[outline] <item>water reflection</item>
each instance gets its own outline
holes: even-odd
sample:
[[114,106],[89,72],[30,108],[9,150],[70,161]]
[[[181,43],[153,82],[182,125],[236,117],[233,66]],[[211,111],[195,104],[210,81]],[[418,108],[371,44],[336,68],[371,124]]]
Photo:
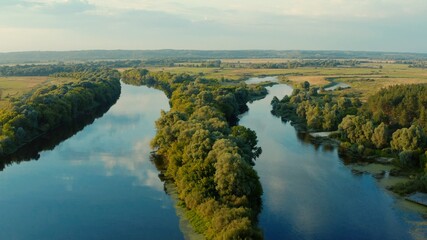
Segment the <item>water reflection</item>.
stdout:
[[2,170],[7,166],[13,163],[19,163],[24,161],[37,160],[40,158],[40,151],[52,150],[59,144],[65,140],[73,136],[80,131],[84,129],[84,127],[91,124],[98,118],[102,117],[104,113],[108,111],[109,107],[103,107],[105,108],[100,108],[93,112],[87,114],[69,124],[65,126],[62,126],[47,133],[41,137],[33,141],[27,145],[19,149],[13,154],[3,157],[0,162],[0,170]]
[[411,239],[410,231],[413,225],[407,221],[422,222],[422,218],[415,213],[396,209],[395,199],[378,186],[373,178],[368,175],[354,176],[338,157],[337,149],[332,146],[325,147],[318,143],[313,144],[313,140],[308,134],[296,132],[294,127],[267,113],[270,108],[270,103],[273,96],[283,97],[284,94],[290,94],[293,89],[284,85],[277,85],[269,88],[270,94],[264,99],[250,104],[248,113],[242,116],[240,124],[249,127],[257,132],[259,143],[263,149],[263,153],[257,161],[255,167],[258,172],[264,189],[263,202],[263,210],[260,216],[260,224],[264,232],[266,239]]
[[135,87],[123,85],[121,98],[105,115],[70,138],[62,142],[54,148],[39,153],[39,161],[31,161],[24,164],[13,164],[0,173],[0,224],[2,228],[0,239],[183,239],[179,224],[172,201],[163,190],[163,185],[158,177],[158,173],[149,158],[149,141],[155,135],[154,122],[160,115],[160,109],[168,110],[168,100],[162,92],[144,87]]

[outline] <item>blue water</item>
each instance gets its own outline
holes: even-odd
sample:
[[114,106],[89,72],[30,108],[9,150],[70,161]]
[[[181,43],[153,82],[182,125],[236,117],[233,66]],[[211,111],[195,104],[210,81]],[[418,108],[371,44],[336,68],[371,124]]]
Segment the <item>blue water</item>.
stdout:
[[[257,161],[255,167],[260,177],[264,192],[263,199],[263,209],[260,215],[260,226],[263,230],[266,239],[400,239],[413,239],[411,232],[417,231],[417,224],[426,223],[419,213],[399,209],[393,196],[377,184],[376,180],[371,176],[366,174],[359,176],[353,175],[350,168],[344,165],[338,156],[337,150],[325,147],[317,147],[301,138],[291,125],[283,122],[269,113],[271,108],[270,103],[274,95],[282,98],[285,94],[289,94],[293,91],[288,85],[276,85],[268,88],[270,93],[266,98],[249,104],[249,112],[242,116],[239,124],[250,128],[256,131],[263,152]],[[427,232],[420,234],[427,237]]]
[[177,216],[172,202],[163,189],[163,184],[158,177],[158,172],[149,159],[150,148],[149,142],[155,134],[154,121],[160,117],[160,109],[169,110],[168,99],[161,91],[147,88],[123,85],[120,99],[105,115],[72,137],[58,145],[54,150],[41,152],[39,160],[14,164],[5,168],[0,174],[0,239],[182,239]]
[[[155,134],[154,121],[160,117],[160,109],[169,110],[168,101],[162,92],[153,89],[123,85],[121,99],[102,117],[50,151],[40,152],[40,159],[7,166],[0,174],[0,239],[183,239],[172,201],[165,193],[157,171],[149,159],[150,149],[149,142]],[[277,85],[268,88],[270,93],[266,98],[249,104],[249,112],[243,115],[239,124],[249,127],[256,131],[263,153],[255,164],[264,190],[262,211],[259,220],[266,239],[413,239],[412,233],[418,231],[418,236],[427,236],[417,225],[425,223],[420,214],[399,208],[396,198],[379,186],[374,178],[369,175],[356,176],[339,158],[336,149],[313,145],[303,139],[304,135],[298,134],[293,127],[270,114],[270,102],[273,96],[281,97],[293,90],[285,85]],[[263,81],[255,78],[254,82]]]

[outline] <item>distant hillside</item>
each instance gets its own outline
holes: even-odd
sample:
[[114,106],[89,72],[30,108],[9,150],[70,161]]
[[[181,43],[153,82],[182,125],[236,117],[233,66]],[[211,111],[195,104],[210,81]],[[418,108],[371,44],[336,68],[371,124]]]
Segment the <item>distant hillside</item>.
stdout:
[[0,64],[16,64],[31,63],[54,62],[63,61],[67,62],[72,61],[116,60],[131,59],[164,59],[168,58],[191,59],[213,59],[236,58],[281,58],[304,59],[372,59],[397,60],[412,60],[416,59],[427,60],[427,53],[413,53],[379,52],[345,51],[308,51],[288,50],[284,51],[264,50],[231,50],[227,51],[223,50],[216,51],[192,50],[86,50],[84,51],[42,51],[20,52],[0,53]]

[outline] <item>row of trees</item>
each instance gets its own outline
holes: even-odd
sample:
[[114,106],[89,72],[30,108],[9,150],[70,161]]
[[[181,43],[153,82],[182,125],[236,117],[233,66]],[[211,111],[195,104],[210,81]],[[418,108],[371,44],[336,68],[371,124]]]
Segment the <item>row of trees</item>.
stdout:
[[58,73],[75,73],[88,71],[91,72],[101,71],[105,68],[115,68],[136,67],[140,66],[143,62],[140,60],[124,60],[120,61],[101,61],[84,63],[74,64],[66,64],[62,63],[58,64],[29,64],[25,65],[5,66],[0,66],[0,76],[46,76]]
[[12,153],[25,144],[44,133],[61,125],[69,123],[80,116],[101,107],[110,106],[118,99],[121,90],[120,85],[120,75],[118,71],[105,68],[95,71],[91,71],[68,73],[60,74],[69,77],[75,77],[77,80],[67,82],[54,84],[50,83],[44,85],[25,95],[19,99],[12,101],[10,106],[2,110],[0,114],[0,156]]
[[244,105],[250,100],[252,96],[261,94],[259,89],[245,86],[222,86],[216,81],[197,78],[193,76],[181,75],[171,75],[164,73],[151,73],[144,70],[130,70],[123,73],[123,81],[138,83],[138,76],[141,83],[149,83],[153,86],[169,89],[171,108],[170,112],[162,112],[160,118],[156,122],[157,134],[151,143],[156,152],[156,165],[161,169],[164,176],[175,183],[178,191],[182,206],[187,210],[187,215],[197,231],[204,234],[207,239],[259,239],[263,237],[257,226],[257,216],[261,207],[261,198],[262,190],[257,173],[252,167],[261,150],[257,145],[257,138],[255,132],[242,126],[233,126],[237,115],[246,109]]
[[411,68],[420,68],[424,69],[427,68],[427,61],[424,61],[420,60],[418,61],[402,61],[403,64],[409,64],[407,65]]
[[243,68],[266,69],[293,69],[303,67],[324,67],[322,68],[329,67],[354,67],[360,65],[361,61],[355,60],[347,60],[325,59],[320,59],[316,60],[289,60],[285,62],[277,62],[255,63],[243,63],[237,62],[239,63],[229,62],[222,62],[219,67],[230,68]]
[[317,67],[321,68],[344,67],[355,67],[360,65],[361,61],[355,60],[347,60],[325,59],[320,59],[318,60],[289,60],[285,62],[275,62],[255,63],[247,62],[249,63],[233,62],[224,62],[220,60],[216,60],[200,61],[194,60],[193,62],[189,62],[175,63],[171,65],[173,66],[199,67],[206,68],[241,68],[264,69],[293,69],[303,67]]

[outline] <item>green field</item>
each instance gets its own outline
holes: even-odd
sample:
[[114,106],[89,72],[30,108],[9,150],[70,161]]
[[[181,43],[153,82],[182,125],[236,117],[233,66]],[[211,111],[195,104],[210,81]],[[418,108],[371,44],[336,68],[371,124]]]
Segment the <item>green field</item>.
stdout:
[[1,109],[8,105],[11,99],[18,98],[24,94],[29,92],[41,85],[53,83],[62,83],[70,81],[74,81],[73,79],[65,78],[54,78],[45,76],[27,77],[28,76],[23,77],[0,77],[0,109]]
[[[214,78],[219,79],[224,78],[234,80],[242,80],[252,76],[282,76],[284,80],[288,81],[292,84],[298,84],[307,80],[312,86],[327,86],[332,81],[346,83],[352,88],[338,91],[336,93],[355,93],[360,96],[362,101],[382,88],[392,85],[401,84],[408,84],[427,83],[427,69],[415,68],[411,68],[407,65],[383,61],[372,61],[368,63],[364,63],[357,67],[317,68],[313,67],[290,69],[262,69],[240,68],[213,68],[191,67],[159,67],[147,68],[151,71],[165,71],[173,73],[181,73],[198,74],[207,78]],[[271,61],[271,59],[246,59],[244,60],[236,60],[234,61],[258,63]],[[275,59],[271,62],[278,62],[279,60]]]

